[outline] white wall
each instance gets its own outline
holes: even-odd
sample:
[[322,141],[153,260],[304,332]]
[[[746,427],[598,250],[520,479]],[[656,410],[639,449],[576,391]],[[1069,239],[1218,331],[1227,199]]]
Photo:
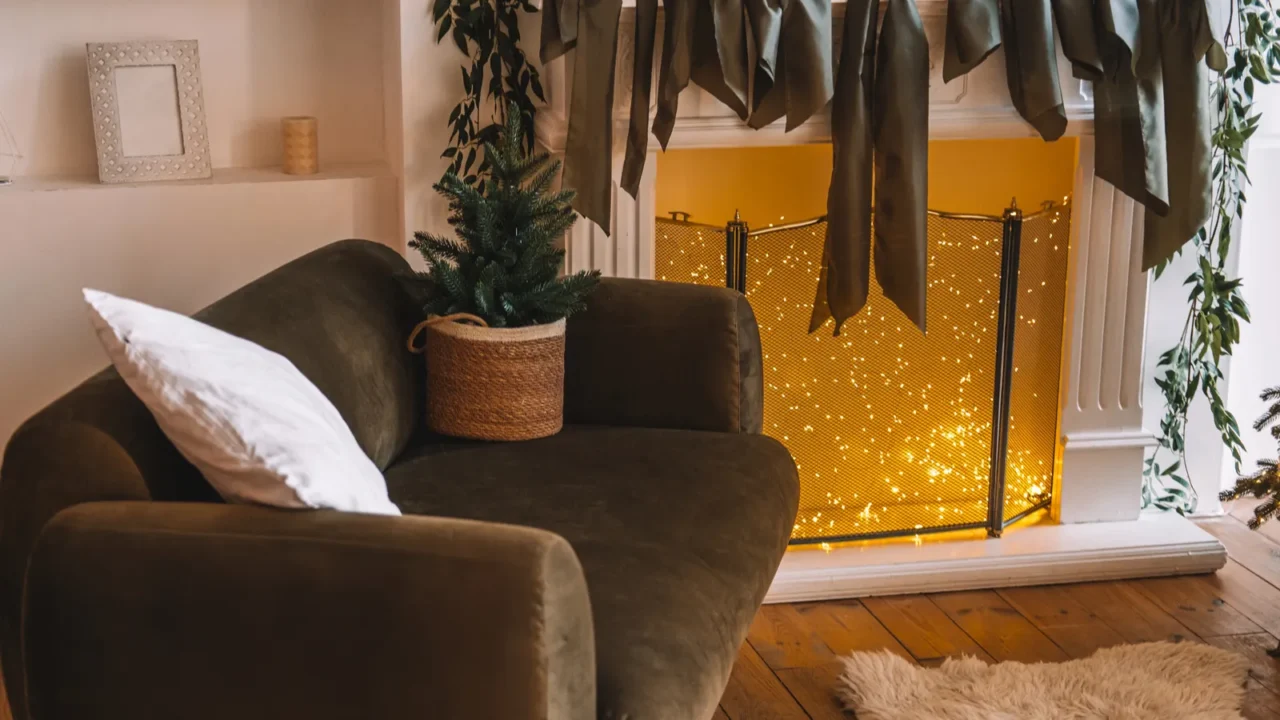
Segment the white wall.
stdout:
[[[81,307],[80,287],[96,287],[189,313],[310,250],[347,237],[367,237],[403,249],[404,225],[400,179],[402,149],[400,111],[401,15],[426,22],[429,0],[0,0],[0,106],[26,159],[15,168],[18,184],[0,188],[0,447],[23,419],[106,364]],[[142,38],[193,39],[200,41],[214,180],[147,186],[98,186],[84,63],[84,43]],[[280,117],[295,114],[316,115],[320,122],[322,176],[294,178],[278,174]],[[430,102],[435,82],[428,71],[415,103],[421,114],[446,119]],[[420,25],[409,27],[411,46],[434,38]],[[428,53],[418,61],[430,70]]]
[[[1151,281],[1148,309],[1144,361],[1142,402],[1144,427],[1157,435],[1164,412],[1164,398],[1155,382],[1159,356],[1177,343],[1186,319],[1188,288],[1181,283],[1194,269],[1197,261],[1194,249],[1189,247],[1165,270],[1160,279]],[[1206,400],[1199,396],[1193,403],[1188,416],[1185,438],[1187,447],[1184,477],[1189,477],[1199,497],[1196,515],[1216,515],[1223,511],[1217,495],[1222,486],[1223,463],[1231,460],[1213,423]],[[1233,383],[1233,359],[1227,358],[1221,365],[1226,377],[1219,382],[1219,390],[1226,395]],[[1237,270],[1240,242],[1235,242],[1228,266],[1229,274]],[[1174,457],[1165,451],[1160,460],[1163,467],[1174,461]]]
[[199,41],[212,157],[215,167],[260,167],[280,164],[279,118],[290,115],[315,115],[319,120],[323,164],[383,161],[382,3],[363,0],[0,0],[0,104],[27,156],[21,175],[97,175],[84,57],[86,42],[112,42],[145,39],[194,39]]
[[[293,258],[340,238],[367,237],[403,250],[407,236],[419,229],[448,232],[447,207],[430,188],[443,172],[447,116],[462,94],[459,71],[463,58],[450,41],[437,46],[426,0],[0,0],[0,108],[9,120],[25,160],[14,169],[19,185],[0,189],[0,446],[26,417],[103,366],[105,360],[90,331],[78,296],[81,286],[97,287],[184,312],[193,311]],[[95,185],[96,165],[83,61],[84,43],[144,38],[197,39],[200,43],[215,180],[139,187],[103,187]],[[279,161],[278,118],[294,114],[316,115],[320,122],[322,177],[297,179],[272,174]],[[536,17],[523,28],[532,46],[536,41]],[[11,169],[0,159],[0,173]]]
[[0,187],[0,446],[21,421],[107,363],[92,332],[78,291],[90,286],[182,312],[193,312],[268,271],[328,242],[348,237],[394,237],[394,178],[153,188],[143,192],[96,188],[6,195]]
[[[402,0],[400,6],[400,53],[403,136],[402,152],[405,238],[410,237],[415,230],[448,233],[447,206],[431,188],[448,166],[440,155],[447,145],[449,113],[464,94],[459,70],[464,58],[449,38],[442,44],[435,43],[436,32],[432,23],[427,0]],[[419,264],[415,253],[411,252],[410,261]]]
[[[1226,402],[1241,425],[1241,434],[1247,448],[1245,470],[1252,468],[1257,458],[1276,458],[1276,442],[1268,432],[1255,432],[1251,424],[1264,412],[1264,405],[1257,395],[1265,388],[1280,386],[1280,285],[1276,278],[1276,270],[1280,268],[1280,135],[1280,88],[1261,85],[1259,100],[1264,110],[1263,121],[1249,148],[1248,167],[1253,182],[1247,193],[1250,201],[1246,208],[1239,251],[1244,296],[1250,307],[1252,322],[1242,328],[1241,340],[1232,363],[1230,391]],[[1228,488],[1236,476],[1231,462],[1223,462],[1222,485]]]

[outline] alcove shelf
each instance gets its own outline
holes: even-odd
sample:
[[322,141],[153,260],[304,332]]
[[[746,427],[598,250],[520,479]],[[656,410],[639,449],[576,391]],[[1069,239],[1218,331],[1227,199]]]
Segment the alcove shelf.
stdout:
[[244,168],[215,168],[211,178],[203,179],[139,183],[101,184],[96,175],[82,175],[43,177],[22,176],[15,178],[11,185],[0,187],[0,195],[36,192],[48,192],[72,190],[85,191],[142,190],[168,188],[187,188],[195,191],[208,186],[247,185],[270,183],[305,183],[361,180],[383,178],[394,180],[394,176],[385,161],[329,165],[314,175],[287,175],[278,167]]

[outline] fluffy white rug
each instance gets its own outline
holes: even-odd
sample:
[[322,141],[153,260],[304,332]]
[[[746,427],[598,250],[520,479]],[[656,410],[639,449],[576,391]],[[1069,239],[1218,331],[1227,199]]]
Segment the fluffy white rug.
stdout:
[[1106,648],[1087,658],[1060,663],[1029,664],[1010,662],[988,665],[976,658],[946,660],[938,669],[921,668],[888,651],[855,653],[844,659],[845,669],[837,692],[859,720],[1148,720],[1238,720],[1248,669],[1247,661],[1233,653],[1204,644],[1159,642]]

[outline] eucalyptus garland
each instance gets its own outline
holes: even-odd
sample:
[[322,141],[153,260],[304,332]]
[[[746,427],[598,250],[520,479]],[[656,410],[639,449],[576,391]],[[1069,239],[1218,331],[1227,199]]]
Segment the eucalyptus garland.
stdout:
[[528,0],[434,0],[432,11],[437,30],[437,42],[450,38],[469,62],[460,69],[465,97],[451,111],[448,122],[450,129],[449,145],[441,155],[451,161],[445,175],[453,174],[469,185],[479,187],[491,164],[481,151],[486,143],[497,146],[508,119],[509,108],[514,107],[519,112],[525,152],[531,152],[534,144],[534,119],[536,111],[533,100],[546,101],[537,69],[529,63],[520,45],[519,12],[537,13],[538,9]]
[[[1280,76],[1280,28],[1269,0],[1233,0],[1231,26],[1225,44],[1231,63],[1215,80],[1212,91],[1218,114],[1212,137],[1213,157],[1214,210],[1209,225],[1199,231],[1190,244],[1197,257],[1196,269],[1183,282],[1189,289],[1189,307],[1179,342],[1159,357],[1156,381],[1166,403],[1155,451],[1146,461],[1143,490],[1144,505],[1186,514],[1195,511],[1198,499],[1186,467],[1186,434],[1188,413],[1197,395],[1206,398],[1215,426],[1239,473],[1244,449],[1237,421],[1226,406],[1219,388],[1222,358],[1230,356],[1240,337],[1240,323],[1249,321],[1249,311],[1241,292],[1241,278],[1229,276],[1226,267],[1236,222],[1242,217],[1249,180],[1246,168],[1245,145],[1258,128],[1262,113],[1253,106],[1256,84],[1269,84]],[[1155,269],[1157,280],[1168,266],[1168,261]]]

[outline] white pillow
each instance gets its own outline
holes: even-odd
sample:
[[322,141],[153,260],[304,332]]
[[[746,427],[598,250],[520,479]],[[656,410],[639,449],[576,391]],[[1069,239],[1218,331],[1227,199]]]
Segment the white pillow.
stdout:
[[227,501],[291,508],[322,508],[400,516],[400,510],[390,501],[383,476],[358,445],[347,424],[332,403],[283,356],[182,315],[86,288],[83,292],[99,338],[122,378],[154,415],[162,431]]

